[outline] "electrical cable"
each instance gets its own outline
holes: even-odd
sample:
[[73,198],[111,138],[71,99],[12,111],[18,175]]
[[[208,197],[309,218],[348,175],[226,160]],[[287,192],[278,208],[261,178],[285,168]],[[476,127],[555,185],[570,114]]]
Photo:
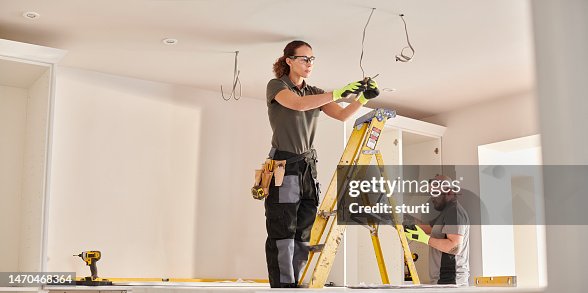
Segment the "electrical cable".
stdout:
[[364,25],[362,40],[362,48],[360,58],[360,68],[362,71],[362,78],[365,78],[365,72],[362,65],[362,62],[364,54],[364,44],[365,40],[366,30],[368,26],[374,11],[375,11],[376,8],[372,8],[371,12],[365,26]]
[[[408,45],[404,47],[401,51],[400,55],[396,55],[396,61],[407,62],[411,61],[414,56],[415,52],[415,51],[409,40],[409,36],[406,22],[404,18],[404,14],[399,14],[399,15],[402,20],[404,24],[405,33]],[[408,48],[412,51],[411,57],[404,54],[404,50]]]
[[[404,18],[404,14],[397,15],[401,18],[404,24],[404,28],[408,46],[406,46],[401,50],[400,54],[395,56],[396,61],[406,62],[410,62],[414,56],[415,52],[414,48],[410,42],[409,35],[406,22]],[[373,14],[376,8],[371,8],[371,11],[367,21],[363,29],[361,47],[361,51],[359,63],[362,74],[362,78],[365,79],[366,77],[365,70],[363,67],[363,59],[365,51],[365,40],[367,28],[371,20]],[[382,88],[383,91],[391,92],[396,91],[396,89],[390,88]],[[403,53],[408,48],[411,52],[410,56]],[[376,74],[372,79],[379,75],[380,74]]]
[[[223,100],[228,101],[231,99],[239,100],[241,98],[242,92],[241,83],[239,78],[240,70],[238,70],[238,57],[239,51],[235,51],[234,68],[234,74],[231,93],[228,97],[228,98],[225,97],[222,85],[221,86],[221,95],[223,99]],[[236,96],[236,91],[237,83],[239,86],[239,97]]]

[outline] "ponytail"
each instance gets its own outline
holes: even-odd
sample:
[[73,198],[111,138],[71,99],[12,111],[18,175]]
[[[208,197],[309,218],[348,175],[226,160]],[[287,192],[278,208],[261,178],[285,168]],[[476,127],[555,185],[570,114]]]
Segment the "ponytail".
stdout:
[[284,55],[279,58],[276,61],[273,65],[273,71],[277,79],[281,77],[281,76],[286,75],[290,73],[290,67],[287,63],[285,59],[296,54],[295,53],[296,49],[302,46],[306,46],[312,49],[312,47],[307,43],[298,39],[287,44],[283,51]]
[[281,57],[277,59],[275,63],[273,65],[273,71],[275,75],[276,78],[280,78],[281,76],[289,74],[290,70],[289,66],[286,62],[286,56],[281,56]]

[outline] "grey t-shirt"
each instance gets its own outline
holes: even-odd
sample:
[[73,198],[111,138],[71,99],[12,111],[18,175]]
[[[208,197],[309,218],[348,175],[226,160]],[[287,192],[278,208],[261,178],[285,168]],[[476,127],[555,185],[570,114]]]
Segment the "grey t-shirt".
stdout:
[[271,146],[279,150],[299,154],[303,153],[313,148],[313,143],[316,130],[317,122],[320,112],[320,108],[303,111],[293,110],[283,106],[274,99],[277,93],[285,89],[288,89],[301,97],[308,95],[312,95],[324,93],[322,89],[304,83],[302,88],[298,89],[289,78],[288,75],[284,75],[277,79],[273,79],[268,82],[266,92],[269,120],[273,133]]
[[456,255],[448,254],[431,247],[429,249],[429,269],[430,279],[432,284],[447,284],[468,285],[469,271],[469,232],[470,228],[468,215],[464,208],[456,201],[454,202],[448,202],[445,208],[438,217],[431,221],[432,230],[431,237],[445,239],[447,234],[458,234],[463,236],[463,240],[460,251]]

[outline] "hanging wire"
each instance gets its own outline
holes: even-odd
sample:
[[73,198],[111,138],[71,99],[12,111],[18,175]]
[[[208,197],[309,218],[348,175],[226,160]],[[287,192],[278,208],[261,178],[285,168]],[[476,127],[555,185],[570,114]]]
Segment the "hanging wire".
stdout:
[[[407,62],[411,61],[414,56],[415,52],[415,51],[409,40],[409,36],[406,22],[404,18],[404,14],[399,14],[404,24],[404,27],[408,46],[405,46],[401,51],[400,55],[396,55],[396,61]],[[409,56],[405,55],[404,52],[405,49],[409,49],[411,51],[411,55]]]
[[[410,41],[406,22],[404,18],[404,14],[397,14],[402,20],[404,24],[405,33],[408,45],[401,50],[400,54],[395,56],[396,61],[406,62],[410,62],[414,56],[415,51]],[[372,16],[376,8],[372,8],[372,9],[363,30],[361,50],[360,61],[359,61],[363,79],[367,78],[366,77],[365,72],[363,66],[364,46],[366,33],[367,28],[370,22]],[[382,91],[393,92],[397,90],[393,88],[383,88]],[[407,49],[411,51],[410,57],[403,52]],[[372,79],[378,76],[379,74],[374,75],[376,76],[371,77]]]
[[[415,52],[414,48],[413,48],[411,43],[410,43],[408,31],[406,22],[404,18],[404,14],[397,15],[401,18],[404,24],[405,33],[407,40],[408,46],[404,47],[401,52],[400,55],[395,55],[396,61],[407,62],[411,61],[414,56]],[[409,56],[408,56],[404,54],[404,50],[408,48],[413,53]],[[382,91],[393,92],[397,90],[393,88],[383,88]]]
[[[222,85],[221,86],[221,95],[223,99],[223,100],[228,101],[232,99],[239,100],[241,97],[242,92],[240,79],[239,78],[240,70],[238,70],[238,57],[239,51],[235,51],[234,68],[234,74],[231,93],[228,97],[225,97]],[[236,94],[236,91],[237,83],[239,86],[239,95],[237,98]]]
[[362,75],[364,79],[365,77],[365,72],[363,68],[362,63],[364,52],[364,45],[366,33],[366,30],[368,26],[372,16],[376,8],[372,8],[371,12],[365,26],[363,30],[362,43],[362,48],[360,58],[360,68],[362,71]]

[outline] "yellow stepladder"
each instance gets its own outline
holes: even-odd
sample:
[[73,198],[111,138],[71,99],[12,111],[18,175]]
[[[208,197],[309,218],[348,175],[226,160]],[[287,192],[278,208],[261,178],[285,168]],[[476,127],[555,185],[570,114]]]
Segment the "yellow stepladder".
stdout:
[[[346,226],[337,224],[337,215],[335,209],[339,192],[345,191],[344,185],[347,182],[338,182],[336,173],[334,174],[327,189],[323,200],[320,205],[311,231],[309,259],[299,281],[301,286],[317,252],[319,254],[308,284],[308,288],[322,288],[331,270],[339,246],[342,240]],[[384,109],[375,109],[355,121],[353,130],[338,165],[338,171],[344,170],[349,173],[339,178],[351,178],[351,174],[356,170],[352,166],[370,165],[374,155],[381,173],[385,178],[383,157],[377,149],[378,141],[387,120],[396,116],[395,111]],[[404,252],[404,257],[414,284],[420,284],[420,282],[404,230],[399,221],[398,216],[394,214],[393,220]],[[378,224],[370,222],[368,224],[378,266],[383,284],[390,284],[378,234]],[[327,226],[330,226],[324,243],[320,243]],[[389,197],[390,205],[395,206],[393,199]]]

